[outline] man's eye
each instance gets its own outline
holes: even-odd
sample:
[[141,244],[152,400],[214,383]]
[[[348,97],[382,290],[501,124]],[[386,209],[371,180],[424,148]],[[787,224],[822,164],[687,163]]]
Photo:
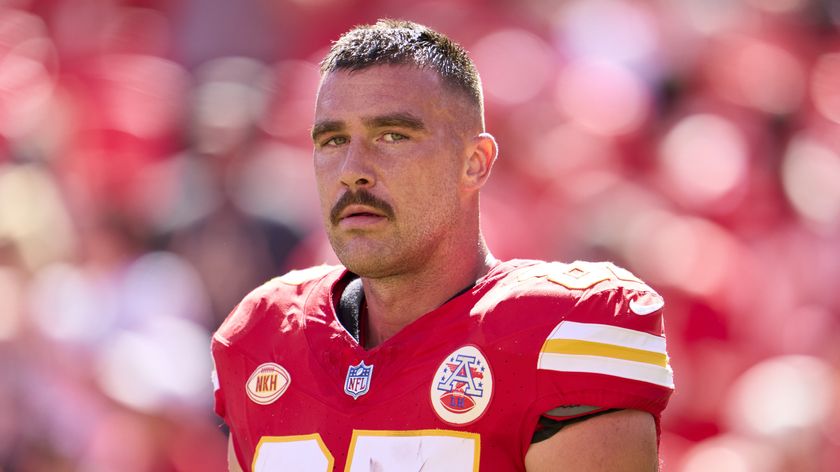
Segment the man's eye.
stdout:
[[408,139],[407,136],[398,133],[390,132],[389,133],[385,133],[382,138],[384,142],[395,142],[404,140]]
[[347,138],[343,136],[336,136],[331,138],[330,138],[322,143],[322,146],[336,146],[344,144],[347,142]]

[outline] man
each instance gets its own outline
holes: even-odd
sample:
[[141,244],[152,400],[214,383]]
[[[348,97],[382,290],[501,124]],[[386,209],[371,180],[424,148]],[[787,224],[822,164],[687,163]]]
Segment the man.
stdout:
[[466,53],[443,35],[413,23],[387,20],[353,29],[338,40],[324,60],[313,129],[314,164],[328,238],[344,267],[324,266],[288,273],[255,290],[237,307],[215,335],[212,349],[217,370],[216,411],[230,425],[230,465],[232,470],[357,471],[656,471],[659,418],[673,387],[662,328],[662,298],[631,274],[608,263],[553,263],[519,260],[500,262],[490,255],[479,226],[479,191],[487,180],[498,151],[493,137],[485,132],[479,77]]

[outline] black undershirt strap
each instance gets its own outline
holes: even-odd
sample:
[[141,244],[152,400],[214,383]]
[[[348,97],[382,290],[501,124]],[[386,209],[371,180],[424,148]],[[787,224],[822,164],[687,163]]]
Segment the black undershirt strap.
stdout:
[[606,409],[590,414],[576,417],[564,420],[557,420],[543,416],[539,418],[536,430],[532,435],[531,444],[543,441],[551,437],[562,429],[573,424],[581,422],[610,412],[619,411],[619,409]]
[[337,313],[340,322],[356,341],[360,343],[360,327],[361,311],[364,300],[364,292],[361,278],[356,277],[349,282],[342,292],[339,302]]

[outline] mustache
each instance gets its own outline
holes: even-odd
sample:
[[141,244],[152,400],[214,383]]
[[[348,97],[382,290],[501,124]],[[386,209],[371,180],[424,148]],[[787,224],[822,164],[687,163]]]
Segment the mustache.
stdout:
[[342,195],[330,211],[330,222],[336,226],[339,222],[341,212],[350,205],[362,205],[370,207],[383,213],[388,219],[393,219],[394,215],[394,211],[392,206],[383,200],[375,196],[365,189],[361,189],[356,192],[348,191]]

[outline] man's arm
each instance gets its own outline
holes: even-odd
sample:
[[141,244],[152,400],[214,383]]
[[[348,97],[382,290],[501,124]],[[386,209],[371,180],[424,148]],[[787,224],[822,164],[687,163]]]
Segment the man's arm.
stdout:
[[228,447],[228,468],[229,472],[244,472],[240,466],[236,457],[232,440],[232,436],[229,436]]
[[525,457],[525,464],[527,472],[543,472],[572,470],[578,472],[654,472],[658,470],[658,458],[655,423],[653,418],[649,413],[637,410],[620,410],[601,415],[565,427],[548,439],[531,445]]

